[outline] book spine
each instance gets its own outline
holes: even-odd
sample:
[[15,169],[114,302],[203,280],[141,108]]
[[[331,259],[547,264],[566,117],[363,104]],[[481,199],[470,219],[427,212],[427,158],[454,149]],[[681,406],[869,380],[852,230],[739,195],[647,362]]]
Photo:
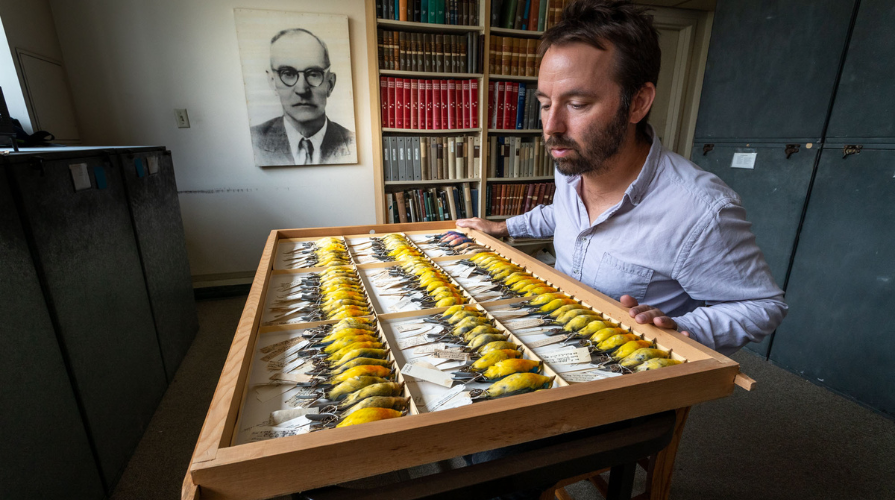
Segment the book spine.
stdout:
[[448,84],[449,80],[441,80],[439,85],[440,89],[440,106],[442,129],[449,129],[448,112],[449,114],[448,88]]
[[381,124],[382,127],[388,127],[388,81],[387,77],[382,76],[384,77],[380,77],[380,102]]
[[388,128],[396,128],[396,111],[395,107],[396,99],[396,79],[392,77],[387,77],[388,93]]
[[396,78],[395,81],[395,128],[404,128],[404,79],[400,78]]
[[471,103],[470,84],[470,80],[463,80],[461,83],[461,88],[463,109],[462,113],[463,117],[463,128],[471,128],[472,119],[471,115],[472,109]]
[[471,108],[470,114],[471,124],[472,128],[479,128],[479,83],[477,79],[470,79],[470,96],[469,100]]
[[523,83],[518,86],[518,98],[516,104],[516,117],[514,125],[516,129],[522,129],[525,109],[526,87]]

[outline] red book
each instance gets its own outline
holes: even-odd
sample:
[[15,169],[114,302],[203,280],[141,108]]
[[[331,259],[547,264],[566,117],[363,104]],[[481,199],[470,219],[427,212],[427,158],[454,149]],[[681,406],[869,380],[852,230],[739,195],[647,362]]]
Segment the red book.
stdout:
[[[411,98],[412,92],[411,83],[411,79],[404,79],[404,98],[403,103],[404,123],[404,127],[409,129],[412,128],[411,123],[411,117],[412,105]],[[513,115],[515,118],[515,113]]]
[[494,128],[501,129],[505,128],[504,125],[505,103],[505,89],[508,82],[497,82],[497,92],[495,95],[495,108],[497,112],[495,117]]
[[537,192],[536,190],[535,197],[534,206],[538,205],[543,204],[543,201],[546,185],[545,183],[539,183],[537,187]]
[[428,130],[435,128],[434,125],[432,109],[433,109],[432,88],[432,80],[425,80],[425,95],[424,99],[425,105],[425,120],[426,126],[424,127]]
[[[496,94],[495,93],[495,85],[493,81],[489,81],[488,86],[488,109],[487,122],[489,127],[494,128],[494,124],[495,102],[494,98]],[[473,80],[475,82],[477,81]]]
[[392,77],[387,77],[388,93],[388,98],[387,127],[391,128],[395,128],[396,124],[395,107],[396,95],[395,97],[396,85],[396,79]]
[[[430,85],[431,89],[430,99],[433,128],[437,130],[442,129],[440,103],[441,99],[440,82],[439,80],[432,80]],[[427,93],[429,92],[429,88],[427,86]]]
[[540,0],[531,0],[529,17],[528,28],[529,31],[537,31],[538,27],[539,20]]
[[414,79],[411,79],[410,84],[410,98],[409,100],[411,104],[410,109],[410,129],[419,129],[418,115],[419,111],[419,103],[417,99],[418,93],[418,80]]
[[545,204],[552,204],[553,202],[553,198],[555,191],[555,184],[550,184],[547,188],[547,194]]
[[507,129],[516,129],[516,121],[518,109],[518,105],[519,91],[520,83],[513,83],[513,90],[512,94],[509,98],[510,111],[508,115]]
[[440,109],[442,129],[449,129],[448,112],[449,114],[448,89],[448,80],[440,80]]
[[447,84],[447,101],[448,105],[447,122],[447,126],[444,128],[451,129],[461,128],[457,125],[456,117],[457,106],[456,97],[456,82],[453,80],[449,80]]
[[380,85],[381,127],[388,127],[388,86],[387,77],[380,77]]
[[470,79],[470,95],[469,99],[470,105],[470,125],[473,129],[479,127],[479,116],[478,103],[479,99],[478,86],[478,79]]
[[500,125],[501,129],[515,128],[515,124],[511,127],[509,126],[510,120],[510,115],[512,107],[511,100],[513,92],[513,86],[517,84],[506,82],[502,98],[503,99],[502,106],[502,115]]
[[463,117],[463,128],[471,128],[471,113],[470,90],[470,83],[467,79],[462,82],[462,97],[463,109],[462,113]]
[[400,78],[396,78],[395,81],[395,128],[404,128],[404,113],[403,109],[404,105],[404,79]]
[[417,103],[417,124],[419,129],[426,129],[425,97],[425,80],[417,80],[417,90],[415,98]]
[[534,199],[534,195],[536,188],[536,184],[529,184],[526,193],[526,197],[523,209],[523,213],[530,210],[535,206],[533,205]]

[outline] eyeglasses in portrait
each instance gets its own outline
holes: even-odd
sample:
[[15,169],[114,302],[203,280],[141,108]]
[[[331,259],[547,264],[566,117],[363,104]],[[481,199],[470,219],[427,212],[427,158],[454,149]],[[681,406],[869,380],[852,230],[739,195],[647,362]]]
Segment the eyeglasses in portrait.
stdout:
[[256,167],[357,163],[353,90],[347,16],[258,10],[235,9],[235,18],[245,87],[251,137]]

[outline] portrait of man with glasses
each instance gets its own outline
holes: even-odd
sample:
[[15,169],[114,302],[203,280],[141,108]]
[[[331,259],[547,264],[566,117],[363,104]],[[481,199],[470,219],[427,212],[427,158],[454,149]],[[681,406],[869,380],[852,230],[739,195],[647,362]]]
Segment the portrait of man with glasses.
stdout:
[[331,69],[330,55],[326,43],[310,31],[300,28],[280,30],[270,41],[270,66],[267,70],[269,86],[276,94],[282,107],[282,115],[250,128],[256,163],[264,166],[287,165],[310,165],[334,163],[352,163],[356,161],[354,132],[331,120],[326,113],[327,100],[332,94],[337,82],[337,74]]

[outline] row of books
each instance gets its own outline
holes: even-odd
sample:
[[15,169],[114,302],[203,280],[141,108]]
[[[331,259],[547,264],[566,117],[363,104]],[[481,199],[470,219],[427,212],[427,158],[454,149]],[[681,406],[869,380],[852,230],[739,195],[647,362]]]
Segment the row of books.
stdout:
[[489,73],[493,75],[516,76],[537,76],[540,60],[538,53],[538,40],[503,36],[497,36],[491,35],[489,49]]
[[377,17],[381,19],[407,21],[435,24],[464,25],[474,26],[479,24],[479,8],[477,0],[376,0],[376,7]]
[[419,222],[453,220],[478,216],[478,189],[466,183],[459,186],[434,187],[386,193],[387,215],[387,220],[394,223]]
[[489,81],[488,88],[488,101],[489,105],[488,112],[488,126],[493,129],[541,129],[540,112],[540,104],[535,95],[537,84],[526,84],[498,81]]
[[414,181],[462,179],[478,178],[481,174],[481,141],[478,136],[438,137],[389,136],[383,138],[384,174],[385,181]]
[[380,28],[377,32],[378,63],[380,69],[391,70],[448,73],[482,73],[482,59],[481,48],[484,35],[473,33],[450,35],[384,30]]
[[552,183],[543,183],[519,184],[489,184],[486,190],[486,216],[512,216],[522,214],[540,205],[547,205],[552,204],[556,186]]
[[490,25],[494,27],[535,31],[543,31],[555,24],[560,20],[563,9],[571,0],[491,0]]
[[382,127],[387,128],[422,130],[434,130],[475,128],[479,127],[478,116],[478,102],[479,96],[477,79],[461,80],[427,80],[390,77],[380,77],[380,96]]
[[545,148],[542,137],[533,137],[529,138],[505,136],[492,136],[489,140],[489,155],[490,159],[488,173],[489,178],[517,178],[547,176],[554,174],[553,160]]

